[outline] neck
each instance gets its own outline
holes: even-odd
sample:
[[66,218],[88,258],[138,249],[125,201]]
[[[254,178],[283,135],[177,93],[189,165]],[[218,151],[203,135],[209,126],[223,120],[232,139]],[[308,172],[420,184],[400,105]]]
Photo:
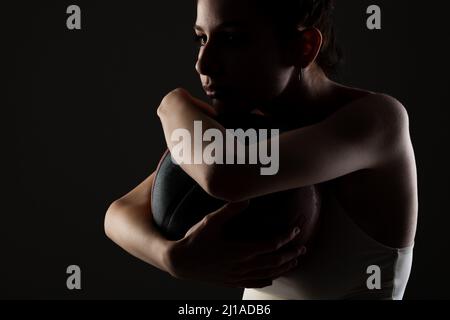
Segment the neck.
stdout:
[[335,91],[337,84],[328,78],[319,67],[313,68],[306,69],[302,81],[298,79],[291,79],[290,83],[282,93],[266,105],[261,108],[264,112],[275,115],[288,115],[293,113],[293,112],[305,115],[312,115],[322,112],[329,104]]

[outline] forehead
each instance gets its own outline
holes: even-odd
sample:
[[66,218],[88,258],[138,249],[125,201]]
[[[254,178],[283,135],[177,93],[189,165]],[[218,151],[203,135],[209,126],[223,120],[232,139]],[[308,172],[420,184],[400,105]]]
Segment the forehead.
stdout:
[[205,31],[212,31],[221,28],[244,28],[249,29],[267,23],[261,14],[260,15],[256,9],[254,0],[198,0],[197,5],[197,12],[196,27]]

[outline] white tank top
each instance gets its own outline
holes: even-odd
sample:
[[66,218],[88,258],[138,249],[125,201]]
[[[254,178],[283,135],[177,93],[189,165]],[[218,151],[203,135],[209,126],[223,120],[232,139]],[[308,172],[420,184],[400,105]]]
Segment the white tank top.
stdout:
[[[313,247],[305,257],[299,259],[299,266],[285,275],[273,281],[271,286],[260,289],[244,289],[243,300],[319,300],[342,299],[377,299],[402,300],[409,277],[412,264],[413,246],[401,249],[388,247],[376,241],[357,226],[347,214],[334,196],[328,195],[326,206],[330,205],[328,210],[322,210],[321,224],[317,232]],[[379,267],[379,272],[375,269],[369,269],[370,265]],[[377,276],[381,287],[377,289]]]

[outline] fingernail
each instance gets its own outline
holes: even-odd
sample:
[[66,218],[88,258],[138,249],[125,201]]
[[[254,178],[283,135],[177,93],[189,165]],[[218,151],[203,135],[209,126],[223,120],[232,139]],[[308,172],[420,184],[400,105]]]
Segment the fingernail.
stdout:
[[300,250],[300,255],[304,255],[305,254],[307,250],[306,247],[303,246]]
[[297,226],[294,230],[294,235],[295,235],[299,234],[300,230]]

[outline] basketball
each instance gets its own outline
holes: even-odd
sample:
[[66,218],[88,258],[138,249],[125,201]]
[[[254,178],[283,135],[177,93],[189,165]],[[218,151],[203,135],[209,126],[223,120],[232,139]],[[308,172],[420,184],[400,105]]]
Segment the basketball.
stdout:
[[[225,226],[224,231],[228,237],[238,240],[261,240],[283,235],[296,226],[301,226],[301,242],[306,244],[312,236],[317,224],[320,212],[320,194],[317,186],[308,186],[270,194],[251,199],[248,207]],[[221,208],[226,202],[211,196],[207,193],[178,165],[172,161],[169,150],[165,151],[158,165],[152,187],[151,200],[151,208],[154,222],[165,237],[171,240],[178,240],[184,237],[187,231],[208,214]],[[275,122],[268,116],[257,114],[247,114],[233,117],[224,115],[217,119],[225,128],[235,129],[239,128],[246,129],[252,128],[259,129],[278,129],[283,132],[289,129]],[[236,181],[236,184],[242,184],[246,181]]]

